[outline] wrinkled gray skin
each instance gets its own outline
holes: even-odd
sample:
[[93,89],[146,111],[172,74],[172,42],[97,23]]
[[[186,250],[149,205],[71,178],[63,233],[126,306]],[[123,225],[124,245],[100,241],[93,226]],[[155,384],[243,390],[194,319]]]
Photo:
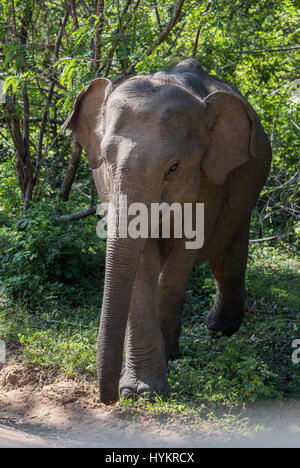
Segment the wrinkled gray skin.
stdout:
[[[105,79],[95,79],[78,95],[73,111],[63,127],[73,129],[78,141],[87,153],[101,201],[116,202],[120,194],[126,194],[129,203],[142,202],[149,206],[151,202],[205,203],[205,239],[203,247],[197,250],[185,249],[185,239],[108,239],[107,246],[105,284],[98,343],[98,361],[100,400],[107,404],[118,401],[120,393],[124,395],[167,391],[167,361],[179,357],[180,314],[186,285],[195,263],[209,259],[217,289],[215,303],[207,318],[207,328],[230,336],[239,329],[244,315],[245,289],[245,272],[247,260],[250,215],[268,174],[271,158],[270,145],[256,114],[244,98],[232,87],[207,74],[193,58],[178,64],[169,71],[127,79],[115,88]],[[120,378],[125,334],[126,338],[126,366],[124,375]],[[170,169],[177,160],[179,164],[174,172]]]

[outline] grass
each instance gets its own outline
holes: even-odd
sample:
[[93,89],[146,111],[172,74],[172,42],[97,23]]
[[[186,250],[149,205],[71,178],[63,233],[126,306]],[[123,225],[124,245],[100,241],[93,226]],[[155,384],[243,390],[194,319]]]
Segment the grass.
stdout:
[[[181,338],[182,359],[170,363],[169,370],[170,395],[166,397],[157,396],[154,400],[122,401],[122,406],[133,415],[142,412],[153,415],[158,414],[170,417],[176,415],[192,424],[192,419],[205,414],[207,418],[219,417],[229,424],[233,409],[239,412],[242,405],[251,405],[254,401],[300,399],[300,365],[291,361],[293,339],[300,338],[299,315],[300,305],[299,282],[299,263],[294,255],[287,251],[264,245],[251,247],[247,275],[248,300],[246,316],[239,332],[231,338],[224,337],[214,338],[205,328],[205,318],[212,304],[215,290],[213,281],[207,264],[200,264],[194,270],[186,292],[183,315],[183,330]],[[86,290],[78,293],[81,298],[72,305],[53,298],[43,302],[43,306],[33,309],[22,302],[9,299],[3,287],[0,303],[0,338],[5,340],[9,353],[20,358],[26,366],[37,365],[75,377],[81,376],[96,385],[96,339],[101,297],[101,291]]]

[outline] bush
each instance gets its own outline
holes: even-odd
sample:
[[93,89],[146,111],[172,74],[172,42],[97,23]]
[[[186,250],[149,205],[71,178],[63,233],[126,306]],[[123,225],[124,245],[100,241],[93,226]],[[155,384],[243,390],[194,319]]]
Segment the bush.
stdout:
[[103,241],[98,239],[96,235],[94,219],[77,221],[73,223],[59,220],[55,217],[52,207],[39,203],[26,214],[22,231],[5,224],[1,227],[0,238],[0,247],[2,254],[2,260],[0,268],[0,273],[4,280],[6,288],[10,295],[24,299],[31,303],[40,303],[46,297],[55,297],[62,294],[70,301],[76,301],[75,294],[78,288],[84,289],[92,287],[97,276],[103,277],[103,270],[105,245]]

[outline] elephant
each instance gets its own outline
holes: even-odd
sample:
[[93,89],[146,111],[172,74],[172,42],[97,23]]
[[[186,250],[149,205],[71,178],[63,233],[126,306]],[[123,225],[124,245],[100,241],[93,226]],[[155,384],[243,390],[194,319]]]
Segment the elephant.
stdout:
[[[250,217],[269,172],[272,154],[269,141],[257,115],[245,98],[231,85],[208,74],[195,58],[188,58],[164,71],[132,76],[124,79],[116,85],[106,78],[96,78],[77,95],[72,112],[62,127],[72,129],[76,140],[86,152],[100,200],[110,203],[117,208],[119,195],[126,195],[128,204],[139,202],[148,207],[155,203],[204,204],[204,239],[201,247],[196,249],[186,248],[186,237],[175,237],[171,232],[170,237],[135,237],[108,236],[107,241],[105,276],[102,307],[97,345],[98,375],[100,401],[106,404],[113,404],[123,397],[139,395],[145,392],[151,394],[168,392],[168,361],[180,357],[179,340],[181,329],[181,312],[186,286],[195,264],[202,261],[208,261],[216,283],[216,296],[212,310],[208,313],[206,326],[209,330],[229,336],[237,332],[243,320],[245,304],[245,274],[248,253]],[[108,232],[118,220],[108,215]],[[124,346],[125,350],[125,368],[122,374]]]

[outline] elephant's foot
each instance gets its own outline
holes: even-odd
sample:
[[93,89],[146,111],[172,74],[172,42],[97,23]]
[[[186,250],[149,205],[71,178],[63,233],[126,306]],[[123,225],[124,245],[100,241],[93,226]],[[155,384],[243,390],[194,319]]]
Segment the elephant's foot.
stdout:
[[134,373],[132,373],[125,371],[125,372],[120,381],[119,387],[120,395],[126,398],[130,398],[134,397],[138,395],[145,394],[152,396],[156,394],[167,394],[169,390],[169,386],[167,382],[166,375],[158,375],[138,376]]
[[241,325],[244,315],[244,307],[240,307],[236,309],[233,308],[228,311],[223,307],[219,304],[215,304],[213,308],[209,313],[207,317],[207,322],[206,322],[208,330],[216,332],[222,332],[222,334],[229,337],[238,331]]

